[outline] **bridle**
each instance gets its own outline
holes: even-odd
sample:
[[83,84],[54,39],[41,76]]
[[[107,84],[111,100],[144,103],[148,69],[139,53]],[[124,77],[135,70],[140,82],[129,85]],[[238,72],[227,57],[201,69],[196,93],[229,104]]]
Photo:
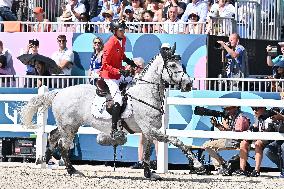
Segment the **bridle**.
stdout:
[[[160,104],[160,108],[157,107],[147,102],[133,96],[128,93],[126,93],[126,95],[137,101],[146,105],[158,111],[162,114],[164,114],[164,107],[163,109],[164,101],[164,96],[161,95],[160,86],[161,84],[157,82],[152,82],[145,80],[141,78],[135,78],[134,80],[142,81],[146,84],[156,85],[158,89],[159,95]],[[183,76],[186,73],[183,71],[172,72],[169,68],[168,64],[166,63],[171,59],[165,59],[163,58],[164,63],[162,72],[161,72],[160,76],[160,80],[162,80],[162,76],[165,69],[166,69],[169,75],[171,82],[175,83],[173,84],[181,85],[181,83]],[[142,71],[140,75],[138,76],[143,77],[146,72],[153,62],[153,59],[154,59],[158,56],[155,56],[148,64]],[[179,83],[173,80],[173,75],[176,74],[180,73],[183,72],[183,74]],[[141,83],[139,84],[144,84],[142,83]],[[165,80],[164,82],[166,83]]]

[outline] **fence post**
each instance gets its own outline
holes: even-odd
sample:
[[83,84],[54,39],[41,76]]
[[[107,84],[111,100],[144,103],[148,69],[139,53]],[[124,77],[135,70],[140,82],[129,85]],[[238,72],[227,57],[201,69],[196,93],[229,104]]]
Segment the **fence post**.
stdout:
[[[47,123],[48,110],[43,110],[42,107],[40,107],[37,114],[37,124],[39,127],[37,131],[36,132],[37,137],[36,140],[36,163],[37,165],[40,164],[40,168],[46,168],[45,156],[47,141],[47,134],[45,131],[45,126]],[[48,88],[45,86],[43,86],[38,89],[38,94],[41,95],[47,92],[48,92]]]
[[[166,173],[168,170],[168,143],[158,142],[158,146],[157,163],[157,173]],[[162,126],[160,130],[162,133],[166,134],[166,129],[168,128],[169,114],[169,107],[167,104],[167,98],[169,95],[169,89],[166,89],[165,91],[164,108],[164,113],[162,116]]]

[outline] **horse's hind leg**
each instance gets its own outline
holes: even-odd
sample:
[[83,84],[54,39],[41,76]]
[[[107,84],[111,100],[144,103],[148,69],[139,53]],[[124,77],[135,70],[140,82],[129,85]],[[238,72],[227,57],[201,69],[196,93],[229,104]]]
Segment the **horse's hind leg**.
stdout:
[[[59,140],[58,145],[59,148],[63,159],[65,163],[66,168],[68,173],[71,175],[75,173],[76,173],[76,169],[73,167],[69,158],[69,154],[70,148],[76,133],[77,133],[78,129],[77,130],[67,131],[68,130],[61,131],[61,136]],[[70,124],[64,127],[67,128],[71,128]]]
[[49,135],[48,142],[48,148],[46,150],[46,155],[45,153],[46,159],[46,163],[48,163],[50,159],[51,159],[55,148],[57,144],[60,137],[60,134],[57,127],[56,129],[52,130]]

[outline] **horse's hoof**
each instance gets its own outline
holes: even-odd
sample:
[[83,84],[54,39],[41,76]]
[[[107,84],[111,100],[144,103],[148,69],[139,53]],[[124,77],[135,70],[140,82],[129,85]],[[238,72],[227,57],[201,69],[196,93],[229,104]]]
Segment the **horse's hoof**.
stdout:
[[77,170],[72,166],[68,167],[67,166],[67,171],[70,176],[71,176],[77,172]]

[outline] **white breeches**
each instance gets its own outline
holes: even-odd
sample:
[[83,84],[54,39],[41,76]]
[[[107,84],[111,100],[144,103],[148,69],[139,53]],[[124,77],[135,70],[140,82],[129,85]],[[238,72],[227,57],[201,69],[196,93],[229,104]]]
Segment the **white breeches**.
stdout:
[[129,83],[129,82],[133,80],[131,79],[133,78],[129,77],[124,78],[124,76],[121,76],[120,79],[116,80],[117,79],[104,79],[109,88],[110,92],[114,102],[115,104],[116,102],[119,103],[121,106],[122,104],[122,98],[121,91],[119,89],[119,85],[122,81],[125,82]]

